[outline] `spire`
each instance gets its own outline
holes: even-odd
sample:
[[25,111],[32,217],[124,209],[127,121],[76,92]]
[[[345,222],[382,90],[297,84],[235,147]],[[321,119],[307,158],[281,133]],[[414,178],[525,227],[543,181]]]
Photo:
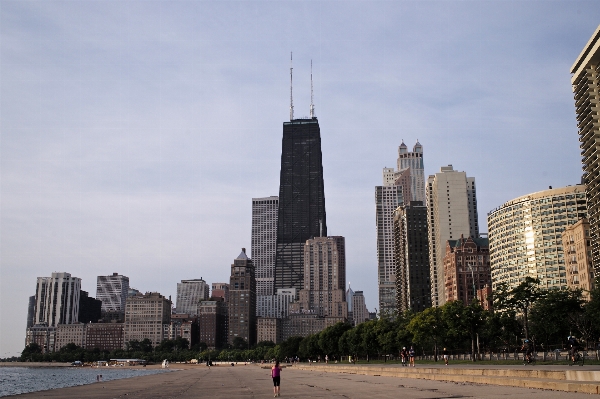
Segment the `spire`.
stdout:
[[315,117],[314,111],[313,94],[313,88],[312,69],[312,59],[311,62],[311,94],[310,113],[310,117],[311,119]]
[[290,120],[291,122],[294,118],[293,101],[293,94],[292,87],[293,89],[292,80],[292,73],[293,69],[292,64],[292,51],[290,54]]

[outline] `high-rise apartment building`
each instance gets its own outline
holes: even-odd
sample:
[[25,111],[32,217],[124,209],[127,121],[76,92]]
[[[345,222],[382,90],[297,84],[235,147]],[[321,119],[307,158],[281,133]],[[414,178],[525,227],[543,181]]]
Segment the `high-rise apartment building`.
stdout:
[[283,130],[277,231],[274,288],[295,288],[299,290],[303,288],[304,276],[304,247],[306,240],[316,237],[327,235],[327,230],[320,130],[316,116],[308,119],[293,119],[283,124]]
[[252,345],[256,343],[256,287],[255,272],[253,264],[251,260],[246,254],[246,249],[242,247],[242,251],[231,266],[231,270],[228,311],[229,313],[229,320],[228,324],[229,332],[228,341],[231,345],[236,337],[241,337],[248,345]]
[[592,266],[590,226],[586,218],[582,218],[576,223],[567,227],[562,234],[562,246],[566,261],[567,279],[567,285],[569,289],[582,289],[583,297],[587,300],[591,299],[590,292],[594,287],[594,280],[595,274]]
[[600,140],[600,102],[599,90],[600,86],[600,25],[593,34],[572,66],[570,71],[572,75],[571,82],[574,95],[577,121],[583,168],[583,178],[586,188],[592,257],[592,262],[596,275],[600,275],[600,171],[598,167],[600,160],[599,148],[597,144]]
[[332,236],[330,237],[317,237],[306,241],[304,252],[304,287],[299,294],[299,305],[301,313],[307,313],[316,314],[320,317],[340,317],[347,318],[347,304],[345,300],[345,238],[340,236]]
[[126,304],[124,331],[124,349],[130,341],[135,340],[141,341],[147,338],[151,341],[153,347],[155,347],[168,337],[169,328],[171,320],[171,301],[163,296],[156,292],[150,292],[145,294],[128,297]]
[[403,141],[398,149],[397,170],[390,168],[383,168],[383,186],[375,186],[377,241],[378,273],[379,309],[381,314],[392,314],[396,309],[396,272],[394,260],[393,213],[399,205],[413,201],[425,201],[423,151],[422,146],[418,141],[413,148],[413,152],[409,152]]
[[429,254],[432,306],[441,306],[446,302],[444,265],[443,260],[445,255],[446,241],[453,239],[457,239],[462,236],[469,237],[479,237],[478,215],[477,208],[475,178],[467,176],[465,172],[455,171],[451,165],[441,167],[440,172],[428,177],[427,188],[428,223],[429,245]]
[[78,322],[81,279],[76,277],[72,277],[70,273],[52,273],[51,277],[38,277],[36,291],[36,304],[34,320],[34,325],[43,324],[49,327],[55,327],[59,324],[70,324]]
[[228,319],[228,305],[222,298],[218,297],[210,300],[200,302],[198,309],[199,342],[206,344],[209,349],[220,349],[226,346],[228,339],[228,333],[227,329]]
[[546,190],[522,196],[507,202],[488,213],[489,245],[492,280],[492,289],[495,290],[500,283],[506,283],[509,288],[514,288],[527,277],[538,278],[543,288],[567,288],[567,274],[562,243],[562,234],[568,226],[573,225],[580,219],[587,217],[586,191],[584,185],[575,185],[559,188]]
[[396,273],[396,306],[399,314],[409,310],[420,312],[431,306],[431,289],[429,259],[427,217],[427,207],[420,201],[411,201],[410,204],[401,205],[394,211],[393,218],[394,250]]
[[34,324],[35,311],[36,299],[35,295],[29,297],[28,304],[27,324],[26,327],[29,328],[33,326]]
[[177,286],[176,312],[179,314],[187,314],[191,316],[198,314],[198,305],[200,301],[207,300],[209,299],[209,285],[201,278],[199,279],[182,280]]
[[369,313],[367,308],[363,291],[355,291],[352,297],[352,311],[353,317],[352,321],[355,326],[365,321],[369,320]]
[[102,316],[101,309],[102,303],[101,301],[89,296],[88,292],[81,290],[80,291],[79,309],[78,316],[78,322],[83,323],[98,322]]
[[129,291],[129,278],[126,276],[115,273],[109,276],[97,276],[97,284],[96,299],[102,301],[102,314],[104,319],[108,321],[111,320],[124,321],[125,306]]
[[227,303],[229,300],[229,284],[227,283],[212,283],[212,290],[211,297],[216,298],[223,298],[223,300]]
[[279,202],[279,198],[275,196],[259,198],[252,198],[252,223],[251,246],[251,255],[256,273],[257,295],[257,317],[275,317],[274,276],[277,235],[277,222]]
[[[444,266],[446,302],[461,300],[465,305],[469,305],[473,299],[479,299],[477,292],[487,287],[491,287],[491,276],[489,252],[489,242],[487,238],[473,237],[466,238],[462,237],[456,240],[448,240],[445,253],[444,262]],[[483,298],[482,303],[487,299]]]

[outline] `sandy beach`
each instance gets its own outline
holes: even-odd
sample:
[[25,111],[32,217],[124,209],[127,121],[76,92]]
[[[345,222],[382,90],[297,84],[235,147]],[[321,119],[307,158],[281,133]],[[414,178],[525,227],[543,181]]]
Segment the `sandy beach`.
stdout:
[[[269,366],[247,365],[209,367],[202,365],[183,365],[172,365],[173,372],[141,377],[132,378],[12,396],[20,398],[77,398],[112,399],[117,398],[140,399],[194,398],[236,398],[273,397],[272,384]],[[510,394],[514,399],[529,398],[551,399],[590,398],[588,394],[569,393],[535,389],[494,386],[466,383],[431,381],[415,379],[298,370],[291,367],[282,371],[281,397],[294,398],[396,398],[400,395],[404,398],[431,398],[466,397],[490,399],[495,398],[505,398]]]

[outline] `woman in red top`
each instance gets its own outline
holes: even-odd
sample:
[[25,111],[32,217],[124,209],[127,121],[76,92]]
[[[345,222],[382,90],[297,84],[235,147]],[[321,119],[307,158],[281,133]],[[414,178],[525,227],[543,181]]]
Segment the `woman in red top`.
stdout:
[[274,388],[274,397],[276,397],[280,396],[280,373],[282,369],[278,360],[275,364],[272,368],[271,371],[271,375],[273,380]]

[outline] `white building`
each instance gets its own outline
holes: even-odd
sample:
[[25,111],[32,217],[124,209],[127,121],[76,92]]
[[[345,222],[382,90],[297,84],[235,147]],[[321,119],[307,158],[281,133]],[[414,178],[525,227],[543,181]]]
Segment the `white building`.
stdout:
[[256,284],[257,306],[256,313],[257,317],[278,317],[276,313],[277,311],[275,306],[277,301],[274,290],[274,271],[275,265],[277,226],[279,199],[276,195],[271,197],[257,198],[252,198],[252,222],[251,245],[251,255],[252,261],[255,267],[256,279]]
[[290,305],[295,299],[297,295],[296,288],[289,288],[285,289],[278,289],[275,297],[276,315],[277,318],[285,318],[289,316],[290,312]]
[[178,314],[198,315],[198,305],[200,301],[204,301],[209,299],[209,285],[201,278],[199,279],[181,280],[181,283],[177,283],[177,287],[176,310]]
[[479,238],[479,232],[476,195],[475,178],[467,177],[466,173],[453,170],[452,164],[441,168],[440,172],[429,176],[427,184],[428,229],[429,239],[429,254],[432,306],[438,306],[446,304],[444,266],[444,259],[447,240],[460,238],[461,236]]
[[112,315],[108,318],[113,318],[123,320],[125,310],[125,306],[129,291],[129,277],[114,273],[109,276],[97,276],[97,284],[96,299],[103,301],[101,310],[103,315]]
[[78,322],[79,305],[81,284],[81,279],[76,277],[72,277],[70,273],[52,273],[51,277],[37,277],[35,315],[33,320],[34,325],[43,324],[49,327],[55,327],[59,324],[70,324]]
[[402,142],[398,149],[397,170],[390,168],[383,168],[383,186],[375,186],[377,240],[379,306],[381,314],[386,314],[394,312],[396,308],[396,301],[395,280],[396,270],[394,261],[393,214],[397,207],[411,201],[425,201],[425,191],[423,153],[423,147],[418,141],[415,145],[412,152],[408,152],[406,145]]

